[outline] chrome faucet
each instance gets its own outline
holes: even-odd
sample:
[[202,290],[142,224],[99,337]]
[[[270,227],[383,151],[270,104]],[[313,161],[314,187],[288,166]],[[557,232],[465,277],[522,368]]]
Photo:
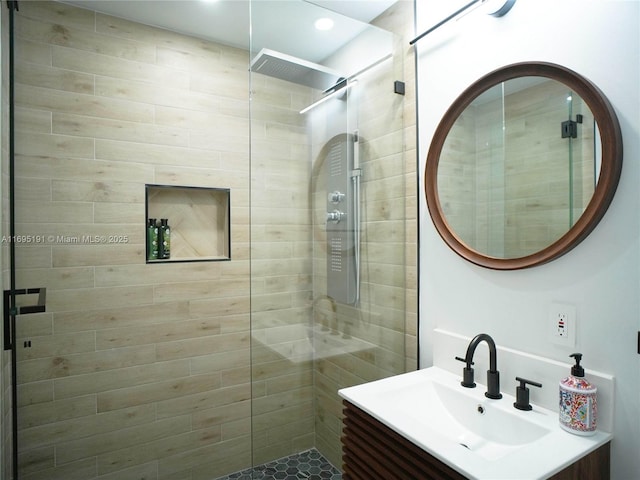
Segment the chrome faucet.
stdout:
[[470,366],[474,364],[473,357],[476,349],[480,342],[486,341],[489,347],[490,363],[490,367],[487,373],[487,391],[484,396],[493,399],[499,399],[503,397],[500,391],[499,373],[497,369],[497,355],[495,341],[487,334],[482,333],[475,336],[469,344],[466,353],[465,358],[455,357],[459,361],[465,362],[466,366],[463,370],[463,378],[461,385],[468,388],[474,388],[476,385],[474,381],[474,369]]

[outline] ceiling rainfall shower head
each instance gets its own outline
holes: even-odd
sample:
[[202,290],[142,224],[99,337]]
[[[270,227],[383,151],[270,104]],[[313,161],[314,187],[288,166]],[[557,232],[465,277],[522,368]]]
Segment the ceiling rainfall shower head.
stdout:
[[324,66],[289,55],[263,48],[256,56],[251,63],[251,71],[263,74],[277,78],[324,91],[335,85],[343,76],[337,72]]

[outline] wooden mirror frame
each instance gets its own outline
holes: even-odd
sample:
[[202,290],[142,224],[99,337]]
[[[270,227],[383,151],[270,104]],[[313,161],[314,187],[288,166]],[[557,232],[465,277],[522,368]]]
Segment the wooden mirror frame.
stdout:
[[[435,131],[427,157],[425,171],[425,192],[428,209],[437,231],[450,248],[466,260],[483,267],[499,270],[511,270],[527,268],[547,263],[565,254],[577,246],[594,229],[606,212],[614,196],[622,170],[623,148],[621,130],[615,111],[605,96],[593,83],[570,69],[555,64],[542,62],[524,62],[509,65],[496,70],[482,77],[465,90],[448,109]],[[559,239],[542,250],[523,257],[503,258],[488,256],[466,245],[450,227],[445,217],[437,192],[437,173],[440,156],[448,133],[460,115],[481,93],[502,82],[524,76],[534,76],[545,77],[563,83],[582,98],[593,114],[600,133],[602,153],[601,169],[593,196],[584,212],[574,225]]]

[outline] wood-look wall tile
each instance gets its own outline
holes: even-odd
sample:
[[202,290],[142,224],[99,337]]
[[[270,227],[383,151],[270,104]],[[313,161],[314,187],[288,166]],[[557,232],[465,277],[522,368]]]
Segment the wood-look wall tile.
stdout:
[[[159,125],[163,125],[197,131],[205,130],[209,130],[214,126],[220,123],[219,112],[211,110],[200,111],[186,108],[185,106],[170,106],[156,105],[155,110],[155,122]],[[245,125],[248,120],[244,119]]]
[[202,448],[213,443],[218,443],[222,437],[219,425],[214,427],[168,436],[140,445],[136,445],[136,448],[125,448],[109,452],[98,457],[98,471],[100,475],[120,470],[121,479],[125,473],[121,470],[134,465],[142,464],[172,455],[179,454],[186,451]]
[[[14,198],[16,202],[28,201],[35,202],[51,202],[52,198],[51,187],[51,181],[47,179],[23,178],[14,183]],[[29,221],[29,219],[27,218],[23,220]],[[15,219],[17,221],[23,219]]]
[[[16,222],[16,229],[20,234],[35,237],[31,243],[16,245],[16,249],[33,249],[36,256],[35,249],[40,248],[31,245],[41,245],[49,250],[49,261],[43,266],[51,266],[51,246],[78,245],[114,245],[145,244],[145,233],[139,225],[123,224],[55,224],[49,223],[41,224]],[[32,268],[31,266],[20,263],[19,268]]]
[[[246,442],[243,446],[242,441],[247,442],[246,438],[238,440],[232,440],[181,453],[174,455],[165,457],[159,461],[159,480],[175,480],[191,477],[191,480],[205,480],[209,478],[219,476],[221,465],[227,468],[230,463],[234,460],[238,452],[242,452],[246,459],[247,449]],[[231,470],[222,470],[222,473],[228,472]]]
[[92,415],[96,413],[96,395],[88,395],[60,401],[58,400],[51,403],[41,403],[20,407],[18,418],[18,426],[19,430],[45,424],[67,420],[73,418]]
[[139,229],[144,223],[144,203],[93,203],[95,215],[94,219],[96,223],[115,224],[127,224],[136,225]]
[[24,17],[19,23],[18,35],[29,40],[39,42],[76,49],[110,57],[123,58],[140,62],[155,63],[155,50],[153,46],[105,35],[88,30],[85,25],[81,28],[44,21]]
[[95,436],[112,432],[117,436],[120,430],[140,425],[144,429],[155,421],[155,412],[152,405],[144,405],[91,416],[86,416],[24,429],[19,436],[19,446],[23,448],[38,448],[59,442],[74,441],[79,442]]
[[239,367],[245,367],[249,365],[250,360],[250,356],[248,352],[241,350],[233,350],[231,351],[199,356],[190,359],[191,373],[195,375],[224,371]]
[[[205,169],[197,168],[188,168],[161,166],[155,167],[155,177],[157,182],[172,185],[179,185],[196,186],[220,188],[232,188],[231,196],[232,209],[234,205],[234,189],[239,188],[246,188],[248,177],[247,173],[228,172],[215,168],[219,163],[219,157],[216,152],[212,152],[211,155],[209,168]],[[232,222],[238,222],[237,215],[233,215]]]
[[92,204],[85,202],[38,202],[25,200],[18,203],[15,208],[16,221],[24,222],[28,221],[35,224],[54,223],[71,224],[88,223],[92,223],[94,219],[93,208]]
[[89,10],[76,8],[70,5],[63,4],[47,5],[48,2],[40,1],[30,2],[25,7],[20,9],[21,16],[32,19],[36,19],[50,23],[71,26],[77,28],[81,28],[90,31],[94,31],[95,13]]
[[144,188],[139,182],[122,182],[108,181],[110,182],[97,181],[50,180],[51,195],[54,201],[77,201],[100,202],[133,203],[144,203]]
[[55,464],[55,453],[53,447],[46,447],[42,448],[34,449],[18,453],[18,467],[21,473],[25,473],[27,474],[40,470],[53,468]]
[[169,278],[174,281],[196,282],[219,279],[221,278],[221,266],[223,262],[199,262],[197,263],[182,263],[166,264],[161,266],[155,265],[125,265],[100,267],[96,265],[96,286],[115,286],[127,284],[134,285],[154,285],[165,284]]
[[150,384],[171,379],[177,379],[189,376],[190,372],[188,360],[176,360],[178,361],[159,362],[84,374],[54,379],[54,390],[56,399],[63,399],[98,393],[146,384]]
[[116,471],[112,473],[99,475],[95,480],[121,480],[126,478],[137,479],[156,479],[158,474],[157,460],[152,461],[144,464],[136,465],[132,467]]
[[164,46],[199,53],[202,55],[211,55],[215,58],[220,55],[220,51],[227,48],[223,46],[197,38],[183,35],[179,33],[156,27],[142,24],[121,18],[100,13],[96,13],[95,27],[96,31],[118,37],[145,43],[149,43],[158,46]]
[[94,151],[94,143],[93,139],[85,138],[81,138],[65,135],[53,135],[33,133],[24,133],[16,132],[16,153],[23,155],[48,155],[67,158],[71,157],[82,158],[89,158],[93,157]]
[[29,59],[30,63],[48,66],[51,66],[52,62],[52,45],[30,41],[25,39],[15,43],[15,53],[16,63],[19,64],[22,59]]
[[79,93],[48,89],[21,84],[16,84],[15,90],[16,102],[24,107],[75,114],[91,115],[120,120],[149,122],[153,120],[153,107],[146,104]]
[[16,177],[58,179],[68,181],[72,180],[83,181],[130,181],[134,179],[141,183],[153,181],[153,166],[132,162],[126,163],[84,159],[57,158],[46,156],[36,156],[16,155]]
[[51,335],[36,337],[35,336],[28,338],[32,345],[28,348],[22,348],[17,351],[17,356],[18,362],[42,358],[55,357],[94,351],[96,343],[94,333],[89,331],[76,333],[57,335]]
[[49,264],[48,268],[38,268],[34,269],[22,268],[16,271],[16,281],[21,285],[31,285],[41,287],[46,287],[48,291],[64,289],[86,288],[94,285],[94,269],[91,267],[67,268],[56,268],[52,269]]
[[94,372],[98,372],[137,365],[149,364],[155,362],[155,350],[153,346],[141,346],[130,348],[122,348],[105,351],[73,354],[25,361],[21,362],[20,370],[21,374],[18,378],[18,383],[20,384],[84,374]]
[[[171,81],[159,82],[151,88],[148,82],[143,79],[128,78],[124,76],[114,76],[106,73],[102,75],[97,75],[95,84],[96,94],[107,99],[139,103],[164,107],[173,107],[204,112],[217,112],[221,113],[220,108],[228,103],[215,96],[191,92],[186,88]],[[184,81],[188,81],[188,74],[181,72]]]
[[239,332],[192,339],[183,340],[162,344],[156,345],[156,353],[158,361],[164,361],[173,359],[194,357],[219,352],[225,352],[247,348],[249,345],[249,335],[244,332]]
[[146,82],[150,85],[171,85],[176,89],[188,87],[189,77],[185,74],[177,70],[158,66],[154,64],[138,62],[112,56],[96,55],[90,52],[67,48],[53,45],[53,66],[75,71],[80,71],[97,75],[122,78],[129,80]]
[[48,312],[42,313],[33,313],[26,315],[21,315],[16,323],[16,339],[21,340],[27,337],[36,336],[53,335],[53,318],[52,314]]
[[83,310],[85,311],[103,308],[109,308],[115,305],[124,306],[135,306],[152,303],[152,289],[149,287],[127,287],[88,288],[71,291],[61,290],[57,292],[48,299],[48,311],[53,313],[74,310]]
[[161,145],[187,146],[189,142],[189,134],[186,130],[143,123],[93,117],[54,112],[52,122],[53,133],[67,135],[71,135],[83,137],[128,141]]
[[96,459],[92,457],[67,464],[53,467],[21,476],[23,480],[85,480],[94,476],[97,469],[96,464]]
[[238,402],[230,403],[220,406],[198,410],[192,414],[192,424],[194,429],[207,428],[216,425],[221,425],[238,420],[250,418],[250,408],[251,404],[250,399]]
[[195,52],[191,51],[187,48],[180,48],[181,44],[170,47],[161,45],[157,47],[157,64],[192,72],[197,72],[202,69],[206,69],[208,65],[218,65],[220,62],[220,51],[212,52]]
[[157,165],[173,165],[177,163],[184,167],[198,167],[211,168],[211,151],[160,145],[148,144],[100,139],[96,139],[96,158],[102,160],[124,161]]
[[54,332],[61,333],[89,330],[96,330],[134,326],[139,326],[186,320],[189,316],[189,304],[186,300],[176,302],[168,302],[155,305],[151,304],[139,306],[122,306],[100,309],[90,309],[62,312],[54,313]]
[[66,442],[59,442],[56,447],[56,461],[62,464],[72,461],[94,456],[128,447],[132,448],[170,435],[177,435],[190,430],[190,419],[187,415],[155,421],[151,423],[124,428],[119,431],[100,433],[93,436]]
[[27,383],[18,386],[18,406],[21,407],[34,404],[51,402],[54,400],[53,381],[51,380],[46,380],[46,381]]
[[208,281],[194,281],[178,283],[166,283],[154,286],[154,297],[158,302],[167,301],[176,301],[184,298],[188,298],[194,300],[204,298],[209,298],[234,297],[248,294],[248,284],[245,279],[224,279],[226,280]]
[[[229,472],[235,472],[249,468],[252,464],[252,455],[249,444],[251,436],[246,436],[230,439],[219,443],[207,451],[205,457],[197,457],[193,460],[201,460],[198,464],[186,470],[191,476],[191,480],[206,480],[225,475]],[[159,470],[160,475],[159,480],[174,480],[185,477],[174,475],[180,475],[180,472],[173,472],[173,465],[170,458],[166,460],[167,469],[164,461]]]
[[137,327],[131,327],[124,329],[117,329],[101,330],[95,334],[96,349],[100,350],[118,347],[151,344],[157,344],[192,338],[201,338],[208,335],[218,335],[221,331],[219,319],[212,319],[203,319],[163,325],[162,330],[159,330],[157,325],[153,325]]
[[147,404],[176,398],[180,400],[190,397],[193,393],[207,392],[220,387],[220,376],[207,374],[163,381],[121,389],[98,393],[98,412],[106,412],[143,404]]
[[48,134],[52,133],[51,126],[52,113],[50,112],[26,108],[15,108],[15,128],[20,131],[44,134]]

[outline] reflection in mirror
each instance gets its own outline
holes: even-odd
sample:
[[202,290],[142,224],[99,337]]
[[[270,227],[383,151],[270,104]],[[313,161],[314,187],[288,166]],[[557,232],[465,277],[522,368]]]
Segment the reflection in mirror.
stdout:
[[477,97],[455,121],[444,143],[438,170],[438,193],[447,222],[465,244],[490,256],[502,258],[517,258],[537,252],[562,237],[575,223],[585,210],[594,192],[597,175],[594,146],[595,124],[593,114],[583,100],[562,83],[543,77],[522,77],[497,84]]
[[427,157],[425,172],[425,194],[430,214],[437,231],[450,248],[467,260],[483,267],[502,270],[520,269],[542,264],[564,255],[586,238],[602,218],[614,196],[622,168],[622,140],[619,123],[613,107],[597,87],[579,74],[559,65],[541,62],[522,62],[498,69],[477,80],[461,94],[449,108],[435,131]]

